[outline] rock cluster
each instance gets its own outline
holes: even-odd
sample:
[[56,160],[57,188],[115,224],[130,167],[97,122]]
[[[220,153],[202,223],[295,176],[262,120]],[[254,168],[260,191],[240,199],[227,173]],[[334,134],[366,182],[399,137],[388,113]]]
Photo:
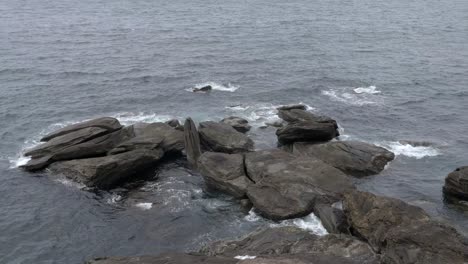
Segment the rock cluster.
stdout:
[[[402,201],[356,190],[354,183],[355,177],[363,177],[380,173],[395,156],[388,150],[368,143],[352,141],[330,141],[338,136],[337,122],[331,118],[313,114],[302,105],[292,105],[278,108],[278,116],[286,122],[278,128],[276,134],[282,148],[255,150],[254,143],[247,134],[251,127],[244,118],[228,117],[219,122],[210,121],[200,122],[198,128],[190,117],[181,125],[177,119],[163,123],[141,123],[124,127],[115,118],[105,117],[71,125],[47,135],[42,139],[44,143],[26,152],[31,159],[23,168],[32,171],[48,168],[53,173],[59,173],[92,187],[108,189],[130,179],[139,172],[155,166],[163,158],[185,153],[189,165],[200,172],[208,188],[234,196],[247,209],[253,206],[254,210],[264,217],[273,220],[281,220],[304,216],[313,212],[319,217],[329,234],[324,236],[318,236],[297,228],[287,227],[262,229],[235,240],[214,242],[193,253],[170,253],[153,256],[100,258],[87,262],[92,264],[149,263],[289,263],[293,264],[304,263],[418,264],[429,263],[440,264],[451,263],[460,264],[468,262],[468,248],[465,240],[455,229],[433,220],[420,208],[407,204]],[[468,198],[467,179],[467,167],[462,167],[447,176],[444,192],[464,199]],[[237,256],[252,256],[243,259]]]

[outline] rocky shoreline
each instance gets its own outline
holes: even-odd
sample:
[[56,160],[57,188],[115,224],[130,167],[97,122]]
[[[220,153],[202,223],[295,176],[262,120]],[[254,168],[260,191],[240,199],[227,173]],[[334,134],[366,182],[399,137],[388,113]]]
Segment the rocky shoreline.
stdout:
[[[32,159],[22,167],[30,172],[47,169],[53,174],[59,174],[92,188],[112,189],[127,181],[133,180],[138,174],[153,169],[163,158],[186,158],[191,168],[200,172],[208,187],[235,197],[248,209],[252,206],[259,215],[275,221],[300,217],[313,213],[318,216],[330,234],[320,237],[300,229],[288,227],[262,229],[236,240],[216,242],[192,253],[168,253],[155,256],[133,257],[111,257],[92,260],[88,263],[100,264],[135,263],[343,263],[468,263],[468,241],[453,228],[433,220],[420,208],[392,198],[383,197],[357,190],[354,184],[354,179],[379,174],[396,156],[387,149],[363,142],[335,140],[339,134],[337,122],[329,117],[315,115],[307,110],[302,104],[278,107],[278,116],[284,121],[274,124],[279,145],[276,149],[255,150],[255,142],[246,134],[251,128],[247,121],[238,117],[228,117],[219,122],[210,121],[200,122],[198,128],[190,117],[181,125],[178,120],[171,120],[165,123],[140,123],[129,126],[122,126],[117,119],[108,117],[99,118],[68,126],[47,135],[41,139],[44,143],[29,150],[24,154]],[[447,176],[444,193],[462,199],[468,199],[468,167],[462,167]]]

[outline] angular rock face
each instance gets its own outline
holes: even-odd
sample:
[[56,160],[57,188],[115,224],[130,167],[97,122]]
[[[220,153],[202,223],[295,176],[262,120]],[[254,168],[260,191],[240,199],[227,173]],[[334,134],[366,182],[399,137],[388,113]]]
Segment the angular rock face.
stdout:
[[445,184],[443,188],[443,190],[446,195],[453,196],[460,199],[467,200],[468,200],[468,166],[464,166],[466,167],[462,167],[458,168],[447,176],[445,180]]
[[333,124],[336,128],[338,128],[336,120],[326,116],[322,116],[316,115],[303,109],[279,109],[278,116],[285,121],[291,123],[301,121],[305,121],[321,123],[329,123]]
[[244,133],[248,132],[251,128],[251,126],[249,125],[247,120],[239,117],[231,116],[226,118],[225,118],[220,121],[222,123],[228,124],[229,125],[239,132]]
[[244,167],[244,157],[240,154],[229,154],[210,152],[205,152],[200,157],[198,161],[198,167],[208,186],[214,189],[216,189],[229,194],[237,198],[245,197],[246,193],[247,187],[251,182],[245,174]]
[[296,142],[321,142],[328,141],[334,138],[338,135],[335,125],[331,123],[322,123],[306,121],[297,121],[289,124],[277,130],[276,134],[278,138],[278,141],[282,144],[290,144]]
[[67,126],[63,128],[53,132],[43,137],[40,141],[48,141],[53,138],[60,136],[79,130],[86,128],[92,128],[90,127],[100,128],[108,133],[112,132],[121,128],[122,126],[117,119],[109,117],[103,117],[79,123]]
[[138,123],[133,125],[135,133],[135,138],[148,139],[155,139],[157,142],[162,136],[163,140],[161,143],[161,146],[164,151],[170,153],[178,153],[182,151],[185,147],[184,138],[184,132],[177,130],[165,123]]
[[387,163],[394,159],[395,155],[391,152],[383,148],[367,143],[355,141],[338,141],[321,144],[311,144],[300,142],[294,143],[293,148],[293,153],[299,155],[313,157],[317,158],[338,169],[349,175],[359,177],[371,175],[380,173],[385,167]]
[[194,122],[191,118],[187,118],[184,125],[184,134],[185,150],[189,164],[194,168],[197,168],[198,165],[197,162],[201,154],[201,147],[199,134]]
[[354,234],[366,239],[374,249],[382,254],[384,263],[400,264],[407,263],[421,264],[428,263],[440,264],[445,263],[457,263],[461,264],[468,261],[468,248],[460,234],[452,228],[433,221],[421,208],[407,204],[397,199],[376,196],[370,193],[354,191],[345,195],[343,206]]
[[254,144],[252,140],[245,135],[237,131],[229,125],[222,123],[218,123],[210,121],[199,123],[200,128],[199,130],[200,138],[202,145],[209,150],[217,152],[231,153],[240,153],[250,151],[252,151]]
[[247,153],[245,157],[245,164],[248,176],[255,184],[250,185],[247,190],[247,194],[256,209],[258,209],[263,216],[275,220],[287,219],[306,215],[313,211],[313,207],[317,203],[331,204],[341,199],[343,193],[355,189],[350,179],[339,170],[317,159],[305,158],[299,158],[293,155],[283,151],[275,149],[276,150],[270,150]]
[[162,150],[158,149],[156,150],[136,150],[114,155],[95,158],[71,160],[54,163],[48,168],[54,173],[63,175],[76,181],[84,184],[89,187],[95,187],[103,189],[109,189],[115,186],[122,181],[126,180],[142,170],[153,166],[161,159],[164,154]]
[[349,224],[343,211],[332,206],[328,204],[316,204],[313,210],[316,216],[320,218],[322,224],[329,233],[341,234],[339,233],[349,234]]
[[294,227],[281,227],[279,228],[270,228],[258,230],[238,240],[224,241],[215,242],[202,248],[199,252],[210,256],[225,256],[230,257],[247,255],[252,256],[283,255],[288,256],[287,254],[312,254],[316,256],[323,255],[342,257],[346,259],[357,261],[362,264],[378,263],[378,256],[372,250],[369,245],[350,236],[343,235],[339,236],[335,235],[328,235],[321,237],[304,230]]
[[126,257],[118,257],[100,258],[86,262],[86,264],[203,264],[233,264],[238,263],[239,260],[233,258],[217,257],[210,257],[198,255],[194,255],[181,253],[166,253],[155,256]]

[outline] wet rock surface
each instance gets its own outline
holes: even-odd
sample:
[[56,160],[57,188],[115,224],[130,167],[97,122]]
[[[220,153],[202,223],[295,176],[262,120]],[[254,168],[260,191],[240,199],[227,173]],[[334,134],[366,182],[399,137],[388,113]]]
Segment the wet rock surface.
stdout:
[[244,133],[248,132],[251,128],[252,127],[248,124],[248,120],[247,120],[243,118],[232,116],[220,120],[222,121],[219,122],[227,124],[231,126],[236,130],[239,132]]
[[443,188],[444,193],[449,196],[453,196],[460,199],[464,200],[468,200],[468,166],[457,168],[457,169],[449,174],[448,175],[445,180],[445,184]]
[[395,156],[393,153],[384,148],[363,142],[353,141],[337,141],[320,144],[294,143],[293,148],[293,153],[299,155],[313,157],[319,159],[332,166],[339,169],[349,175],[360,177],[377,174],[381,172],[389,162],[393,160]]
[[211,121],[201,122],[199,125],[199,132],[202,145],[207,149],[215,152],[234,153],[240,153],[245,152],[252,151],[254,147],[254,142],[244,134],[239,132],[229,125],[224,123],[219,123]]

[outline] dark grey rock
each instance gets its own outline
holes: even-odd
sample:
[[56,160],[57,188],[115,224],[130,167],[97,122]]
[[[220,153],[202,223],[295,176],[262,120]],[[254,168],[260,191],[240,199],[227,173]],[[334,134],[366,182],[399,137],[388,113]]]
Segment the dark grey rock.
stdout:
[[200,157],[198,161],[198,167],[208,186],[212,188],[229,194],[237,198],[245,197],[246,193],[247,187],[251,182],[245,174],[244,167],[244,157],[240,154],[230,154],[210,152],[205,152]]
[[[184,132],[177,130],[165,123],[156,122],[158,123],[138,123],[133,125],[135,134],[135,138],[145,139],[153,142],[157,142],[162,136],[163,140],[160,144],[163,150],[167,153],[179,153],[183,150],[185,146],[184,137]],[[152,138],[154,140],[148,140]]]
[[136,150],[114,155],[87,159],[80,159],[68,161],[54,162],[49,168],[52,173],[57,174],[62,174],[67,177],[76,181],[84,184],[89,187],[95,187],[103,189],[109,189],[124,181],[129,179],[138,173],[157,164],[157,162],[163,157],[163,151],[159,149],[154,150]]
[[377,196],[366,192],[355,191],[348,193],[344,196],[343,207],[354,234],[366,240],[377,252],[381,252],[383,259],[383,263],[402,264],[421,264],[425,263],[438,264],[454,263],[459,264],[465,263],[468,259],[468,248],[463,237],[454,229],[432,220],[421,208],[410,205],[398,199]]
[[244,133],[248,132],[251,128],[252,127],[248,124],[248,120],[239,117],[231,116],[221,120],[220,122],[223,123],[227,124],[233,127],[233,128],[239,132]]
[[464,200],[468,200],[468,166],[457,168],[457,169],[449,174],[448,175],[445,180],[445,184],[443,190],[446,195],[452,196]]
[[253,151],[254,144],[252,140],[242,133],[237,131],[229,125],[222,123],[207,121],[199,124],[199,131],[201,143],[206,149],[211,150],[216,152],[233,153],[240,153],[249,151]]
[[200,137],[197,129],[192,119],[191,118],[187,118],[184,124],[184,134],[185,150],[188,162],[193,168],[197,168],[198,166],[197,162],[201,154],[201,150]]
[[248,185],[247,194],[254,206],[263,216],[274,220],[278,220],[304,216],[312,212],[315,204],[320,203],[331,204],[340,200],[344,192],[355,189],[351,179],[337,169],[317,159],[307,158],[299,158],[289,153],[276,149],[247,153],[245,156],[245,164],[248,176],[255,184]]
[[349,234],[349,224],[343,211],[328,204],[316,204],[314,207],[314,212],[316,216],[320,218],[322,224],[329,233],[341,234],[339,233]]
[[299,155],[317,158],[338,169],[349,175],[359,177],[377,174],[381,172],[385,167],[386,164],[394,159],[395,155],[387,149],[363,142],[353,141],[337,141],[321,144],[314,144],[299,142],[293,144],[293,153]]
[[336,120],[326,116],[317,115],[312,113],[311,112],[300,109],[283,109],[278,111],[278,116],[285,121],[291,123],[302,121],[312,122],[317,123],[328,123],[333,124],[334,128],[338,128],[338,126]]
[[285,105],[278,107],[277,106],[277,110],[290,110],[295,109],[306,110],[307,108],[307,106],[302,104],[293,104],[291,105]]
[[295,142],[321,142],[328,141],[336,137],[338,133],[334,124],[325,122],[325,123],[314,122],[308,121],[296,121],[278,129],[276,133],[278,140],[281,144],[291,144]]
[[83,122],[67,126],[63,128],[53,132],[43,137],[40,141],[48,141],[53,138],[67,134],[81,129],[93,127],[100,128],[108,133],[119,129],[122,127],[118,120],[114,118],[108,117],[101,117],[103,118],[98,118]]
[[174,128],[177,130],[183,131],[184,129],[184,128],[181,124],[178,119],[172,119],[170,120],[165,122],[165,123]]
[[210,92],[212,90],[212,86],[208,85],[206,86],[204,86],[200,88],[193,88],[193,92]]
[[224,256],[229,257],[249,255],[250,256],[273,256],[277,255],[286,256],[290,254],[304,254],[341,257],[348,260],[357,261],[362,264],[377,264],[379,259],[378,255],[374,253],[368,244],[350,236],[342,235],[332,235],[318,236],[296,227],[281,227],[273,228],[261,229],[251,233],[237,240],[220,241],[207,245],[200,250],[200,253],[210,256]]

